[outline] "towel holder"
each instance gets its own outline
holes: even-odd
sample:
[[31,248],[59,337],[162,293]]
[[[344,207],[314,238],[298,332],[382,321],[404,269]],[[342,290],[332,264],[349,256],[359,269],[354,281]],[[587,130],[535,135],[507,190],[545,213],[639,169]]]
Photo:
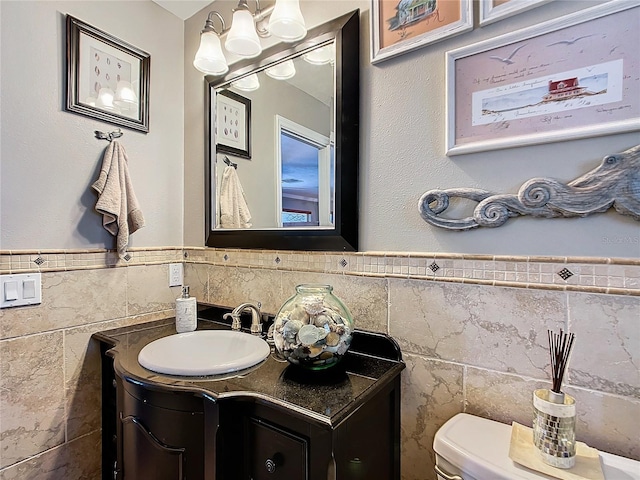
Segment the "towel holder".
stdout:
[[223,158],[224,163],[228,165],[229,166],[234,167],[232,168],[237,169],[237,164],[230,161],[230,159],[225,155]]
[[97,130],[93,133],[95,133],[95,138],[108,140],[110,142],[114,139],[123,136],[124,133],[122,132],[120,128],[119,128],[115,131],[105,133]]

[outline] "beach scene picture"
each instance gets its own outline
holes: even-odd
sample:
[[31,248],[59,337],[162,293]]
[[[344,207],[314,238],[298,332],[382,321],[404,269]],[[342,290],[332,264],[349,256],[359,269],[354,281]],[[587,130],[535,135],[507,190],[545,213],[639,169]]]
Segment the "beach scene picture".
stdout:
[[449,60],[453,74],[447,92],[453,99],[454,111],[452,127],[455,135],[455,145],[509,139],[546,133],[555,134],[572,129],[576,132],[587,132],[585,127],[594,128],[614,124],[625,125],[634,119],[640,118],[640,61],[636,45],[640,44],[640,30],[634,20],[640,12],[640,7],[633,7],[591,19],[587,17],[581,22],[531,37],[511,35],[512,40],[487,48],[469,46],[466,51],[460,50]]
[[478,125],[569,111],[606,104],[622,100],[623,60],[618,60],[571,71],[558,73],[473,93],[473,125]]

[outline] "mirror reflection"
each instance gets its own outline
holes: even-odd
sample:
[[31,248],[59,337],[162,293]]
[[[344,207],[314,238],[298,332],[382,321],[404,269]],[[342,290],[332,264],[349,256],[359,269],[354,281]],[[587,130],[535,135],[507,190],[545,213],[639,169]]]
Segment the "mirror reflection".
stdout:
[[[212,128],[212,147],[217,151],[212,171],[212,192],[215,202],[211,209],[211,224],[218,229],[333,229],[335,225],[335,81],[335,41],[330,41],[237,78],[214,89],[211,96]],[[235,138],[245,139],[236,148],[231,148]]]

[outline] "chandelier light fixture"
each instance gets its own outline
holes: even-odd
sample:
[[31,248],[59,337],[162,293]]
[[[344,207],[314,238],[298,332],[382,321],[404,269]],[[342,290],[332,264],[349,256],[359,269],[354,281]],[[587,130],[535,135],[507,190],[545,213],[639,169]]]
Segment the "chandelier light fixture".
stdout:
[[[224,19],[221,14],[215,11],[210,12],[201,33],[201,41],[193,63],[195,68],[206,74],[219,76],[225,74],[228,70],[228,64],[222,48],[220,36],[226,35],[224,46],[226,51],[245,58],[252,58],[258,56],[262,51],[260,37],[264,38],[272,35],[285,42],[295,42],[305,37],[307,32],[304,19],[300,10],[299,0],[276,0],[275,5],[262,11],[259,4],[259,0],[256,0],[256,9],[254,13],[250,11],[247,0],[239,0],[237,8],[233,10],[232,24],[230,28],[226,27]],[[218,31],[213,23],[215,18],[220,19],[221,27]]]

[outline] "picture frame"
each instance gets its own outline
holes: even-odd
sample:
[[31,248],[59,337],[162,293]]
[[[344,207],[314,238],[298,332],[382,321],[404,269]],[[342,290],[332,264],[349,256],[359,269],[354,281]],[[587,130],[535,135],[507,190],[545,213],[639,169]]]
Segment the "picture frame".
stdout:
[[640,130],[640,59],[631,46],[640,43],[640,33],[633,23],[640,13],[640,6],[630,2],[609,2],[515,32],[447,52],[446,57],[446,155],[454,155],[620,133]]
[[404,3],[399,0],[371,0],[370,17],[370,62],[375,64],[396,56],[412,51],[473,29],[473,9],[472,0],[426,0],[420,4],[419,8],[414,8],[410,10],[400,8]]
[[66,111],[75,113],[116,125],[148,133],[149,123],[150,54],[143,51],[113,36],[70,15],[66,16],[66,64],[67,68]]
[[228,90],[220,90],[214,94],[215,109],[214,130],[216,149],[216,153],[224,153],[247,159],[251,159],[251,100],[236,93]]
[[523,12],[542,5],[553,0],[479,0],[479,25],[484,26],[497,21]]

